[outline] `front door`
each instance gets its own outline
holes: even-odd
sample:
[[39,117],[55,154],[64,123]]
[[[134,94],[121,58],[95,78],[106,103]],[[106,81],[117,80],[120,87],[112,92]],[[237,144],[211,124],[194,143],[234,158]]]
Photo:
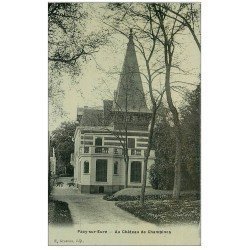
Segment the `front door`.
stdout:
[[98,159],[96,162],[96,181],[99,182],[107,182],[107,160],[102,159]]

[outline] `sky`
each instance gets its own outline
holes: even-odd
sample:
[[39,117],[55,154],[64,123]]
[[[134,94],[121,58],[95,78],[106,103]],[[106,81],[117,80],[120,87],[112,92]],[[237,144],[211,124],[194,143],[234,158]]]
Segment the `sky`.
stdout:
[[[126,51],[128,39],[121,34],[114,34],[109,37],[110,42],[106,45],[101,47],[97,53],[95,53],[93,58],[82,65],[81,72],[77,80],[78,84],[72,84],[72,78],[65,73],[61,79],[63,83],[62,86],[65,92],[65,94],[62,100],[62,109],[65,111],[66,115],[62,117],[49,117],[50,122],[49,127],[50,132],[60,125],[61,122],[66,121],[76,121],[76,115],[77,107],[89,106],[90,107],[102,106],[103,99],[112,99],[114,91],[117,87],[119,79],[119,73],[121,70]],[[187,32],[183,35],[178,37],[181,46],[179,46],[176,52],[178,55],[178,62],[181,68],[190,71],[190,74],[183,76],[180,74],[172,76],[172,80],[177,81],[175,80],[190,82],[196,85],[199,81],[198,77],[200,72],[200,53],[191,35]],[[94,5],[88,4],[88,8],[93,8],[91,19],[85,24],[89,32],[98,32],[107,27],[100,18],[103,14],[102,6],[97,4]],[[173,98],[177,106],[181,105],[183,96],[173,91]],[[139,52],[137,50],[137,57],[140,69],[140,70],[145,71],[144,61]],[[157,78],[156,86],[164,85],[164,75]],[[144,91],[147,92],[147,85],[142,76]],[[184,84],[184,86],[191,90],[195,87]]]

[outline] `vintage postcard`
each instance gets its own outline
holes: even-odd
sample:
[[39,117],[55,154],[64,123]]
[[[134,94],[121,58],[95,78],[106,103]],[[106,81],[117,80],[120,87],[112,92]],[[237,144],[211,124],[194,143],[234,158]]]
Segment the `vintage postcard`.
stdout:
[[49,245],[200,245],[200,91],[201,85],[200,68],[201,38],[200,25],[200,3],[174,3],[170,2],[154,3],[119,2],[87,3],[68,3],[49,2],[48,7],[48,73],[49,116],[48,191],[48,221]]

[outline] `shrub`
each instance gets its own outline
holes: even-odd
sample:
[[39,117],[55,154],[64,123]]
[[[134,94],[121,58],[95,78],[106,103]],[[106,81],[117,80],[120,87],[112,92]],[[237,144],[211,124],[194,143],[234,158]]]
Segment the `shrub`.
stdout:
[[49,202],[48,216],[49,224],[72,224],[73,222],[70,211],[68,207],[68,203],[60,201],[54,200],[53,200]]
[[152,165],[149,171],[149,179],[151,186],[155,189],[167,190],[171,190],[173,189],[173,185],[174,175],[173,167],[169,166],[166,165],[162,163],[158,163],[158,165],[156,164]]
[[159,187],[159,175],[157,170],[155,164],[153,164],[150,169],[149,172],[149,180],[151,185],[154,189],[158,189]]

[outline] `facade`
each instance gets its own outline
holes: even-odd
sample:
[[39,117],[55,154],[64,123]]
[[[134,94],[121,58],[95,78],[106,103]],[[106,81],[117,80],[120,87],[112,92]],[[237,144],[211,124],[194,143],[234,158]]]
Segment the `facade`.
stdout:
[[[112,193],[124,188],[125,184],[125,173],[126,165],[124,159],[124,151],[128,149],[129,162],[128,163],[128,174],[127,187],[140,187],[142,182],[143,170],[143,161],[148,139],[148,129],[151,116],[151,112],[147,106],[139,70],[133,39],[132,32],[130,32],[129,40],[125,57],[117,89],[114,93],[114,100],[103,100],[103,107],[97,108],[92,108],[86,107],[77,109],[77,118],[79,125],[76,129],[74,137],[74,153],[71,158],[71,163],[74,167],[74,178],[78,188],[81,192],[90,193]],[[150,155],[148,162],[148,169],[154,162],[154,152],[152,149]],[[150,186],[148,179],[147,186]]]

